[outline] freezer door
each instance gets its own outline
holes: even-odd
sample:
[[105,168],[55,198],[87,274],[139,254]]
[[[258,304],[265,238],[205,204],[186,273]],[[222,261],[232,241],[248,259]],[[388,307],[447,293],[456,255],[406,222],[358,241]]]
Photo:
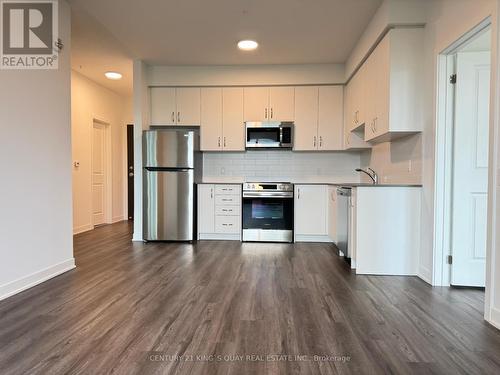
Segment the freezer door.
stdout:
[[194,170],[170,171],[152,171],[144,170],[145,175],[144,194],[144,240],[155,241],[189,241],[193,240],[194,206]]
[[143,158],[145,167],[176,168],[194,168],[194,156],[195,132],[186,130],[151,130],[144,132],[143,140],[144,144],[143,148],[144,152]]

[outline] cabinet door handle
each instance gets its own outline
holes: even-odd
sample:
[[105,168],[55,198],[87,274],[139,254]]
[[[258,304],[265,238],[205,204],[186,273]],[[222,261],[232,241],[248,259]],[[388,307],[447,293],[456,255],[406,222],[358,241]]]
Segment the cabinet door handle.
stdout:
[[180,110],[177,114],[177,121],[179,124],[181,120],[180,119]]
[[224,137],[223,140],[223,146],[226,147],[226,137]]
[[322,147],[322,136],[319,136],[319,147]]
[[220,149],[221,145],[221,139],[222,138],[218,137],[218,146]]
[[270,112],[270,116],[272,120],[273,117],[273,108],[271,107]]
[[269,109],[265,108],[265,119],[267,119],[268,115],[268,110]]
[[297,191],[297,199],[300,199],[300,188],[298,188]]
[[316,142],[317,144],[316,140],[316,136],[313,136],[313,147],[316,147]]
[[212,187],[210,195],[211,199],[213,199],[213,189]]
[[173,110],[171,118],[172,119],[172,123],[175,123],[175,113]]

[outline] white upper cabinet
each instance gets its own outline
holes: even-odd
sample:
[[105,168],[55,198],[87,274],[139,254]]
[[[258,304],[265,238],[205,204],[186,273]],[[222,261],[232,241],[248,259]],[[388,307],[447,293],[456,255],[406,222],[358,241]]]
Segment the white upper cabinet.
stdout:
[[295,91],[294,87],[271,87],[269,97],[269,108],[268,119],[275,121],[294,121],[295,115],[294,101]]
[[206,151],[217,151],[222,150],[223,126],[223,107],[222,88],[201,88],[201,111],[200,142],[201,150]]
[[201,88],[201,151],[241,151],[245,150],[244,137],[243,108],[243,88]]
[[187,126],[200,125],[200,88],[177,88],[176,91],[177,119],[177,125],[182,126]]
[[328,151],[335,150],[343,150],[343,144],[342,140],[343,136],[343,86],[321,86],[319,89],[319,103],[318,126],[318,138],[317,142],[318,150]]
[[222,118],[223,124],[223,138],[222,142],[224,150],[229,151],[245,151],[245,139],[244,114],[244,97],[243,88],[222,88],[223,108],[223,114]]
[[249,87],[244,89],[244,121],[294,121],[294,114],[295,110],[294,105],[294,87]]
[[392,29],[384,38],[375,49],[365,64],[367,70],[366,108],[365,139],[374,143],[389,141],[393,139],[422,131],[421,108],[423,29]]
[[176,125],[176,99],[175,88],[153,87],[155,88],[151,88],[151,125]]
[[[353,103],[355,99],[355,92],[352,79],[344,88],[344,110],[345,118],[344,116],[343,143],[343,149],[350,150],[370,148],[371,146],[369,143],[364,141],[364,128],[357,126],[353,127],[355,116],[355,112],[353,109]],[[349,116],[350,113],[353,116]],[[356,129],[353,131],[351,130]]]
[[319,91],[318,87],[312,87],[304,86],[295,88],[295,113],[294,136],[294,150],[301,151],[316,150],[318,126],[318,99]]
[[244,121],[265,121],[269,120],[269,112],[268,108],[269,104],[269,88],[265,87],[249,87],[244,89]]
[[294,150],[299,151],[309,151],[320,150],[324,151],[343,150],[342,140],[343,136],[343,90],[342,86],[329,86],[313,87],[305,86],[295,88],[295,118],[294,141]]
[[151,96],[150,100],[151,108],[151,125],[160,126],[169,126],[173,125],[182,126],[193,126],[200,125],[200,88],[175,88],[153,87],[150,92]]

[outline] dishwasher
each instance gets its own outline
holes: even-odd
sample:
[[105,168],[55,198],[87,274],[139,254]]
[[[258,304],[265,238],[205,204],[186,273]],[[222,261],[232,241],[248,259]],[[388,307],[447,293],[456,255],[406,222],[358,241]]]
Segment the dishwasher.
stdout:
[[337,241],[336,245],[339,250],[339,255],[343,256],[349,260],[351,256],[349,250],[349,245],[350,221],[351,191],[351,187],[337,187],[337,207],[336,211],[337,223]]

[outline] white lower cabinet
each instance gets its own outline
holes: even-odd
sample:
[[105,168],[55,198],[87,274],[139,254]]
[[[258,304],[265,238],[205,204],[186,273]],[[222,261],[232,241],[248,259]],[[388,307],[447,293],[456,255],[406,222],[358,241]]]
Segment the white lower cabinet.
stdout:
[[337,186],[328,186],[328,234],[330,241],[336,243],[337,241]]
[[295,185],[294,218],[294,236],[296,242],[331,242],[328,233],[328,185]]
[[349,246],[352,262],[352,267],[356,269],[357,274],[394,275],[416,275],[418,266],[418,255],[420,247],[421,187],[358,187],[352,189],[351,206],[351,224],[349,240]]
[[241,240],[241,185],[231,184],[198,184],[198,240],[206,239],[211,240]]

